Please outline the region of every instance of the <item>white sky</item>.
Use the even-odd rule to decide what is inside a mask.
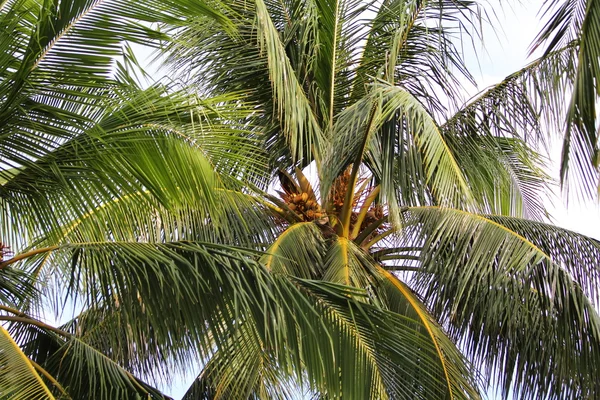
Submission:
[[[518,0],[488,0],[491,4],[487,8],[489,14],[495,13],[498,23],[494,24],[496,31],[490,28],[485,29],[483,44],[476,47],[480,58],[478,60],[469,49],[469,45],[465,45],[465,52],[469,66],[477,81],[479,90],[498,82],[508,75],[520,69],[533,59],[527,59],[528,47],[542,26],[538,13],[542,0],[523,0],[521,5]],[[582,202],[577,200],[570,200],[568,210],[566,206],[566,201],[557,188],[557,195],[547,202],[547,206],[557,225],[595,238],[600,240],[600,209],[595,201]],[[165,388],[166,392],[176,399],[181,397],[193,379],[193,374],[187,377],[182,377],[180,382],[175,382],[171,389]],[[556,164],[560,159],[560,142],[551,149],[550,161]],[[553,178],[558,178],[558,172],[555,165],[550,173]],[[490,394],[490,399],[495,397]],[[478,89],[474,89],[474,95]]]

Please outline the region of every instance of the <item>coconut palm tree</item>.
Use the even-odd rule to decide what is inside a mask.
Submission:
[[[498,383],[505,392],[528,398],[595,397],[595,373],[577,359],[598,354],[597,313],[598,242],[544,223],[547,217],[540,196],[547,184],[537,155],[526,143],[547,137],[539,110],[560,117],[559,86],[539,79],[564,70],[571,57],[549,54],[464,105],[459,105],[461,79],[471,79],[452,37],[462,29],[474,34],[481,15],[477,5],[468,1],[351,1],[280,2],[260,1],[214,3],[227,23],[208,16],[192,17],[188,28],[176,32],[177,39],[170,49],[172,69],[184,72],[203,95],[238,94],[240,103],[253,106],[256,114],[246,120],[264,143],[269,168],[281,187],[278,197],[263,192],[284,228],[274,243],[265,245],[263,263],[273,272],[367,289],[370,302],[422,322],[435,346],[441,342],[435,329],[442,329],[485,381]],[[222,362],[215,353],[198,379],[199,389],[214,387],[217,393],[235,389],[256,365]],[[436,348],[446,385],[438,395],[427,394],[423,397],[476,397],[462,382],[456,387],[446,350]],[[386,371],[377,369],[387,397],[400,397],[407,392],[385,381]],[[255,385],[269,373],[255,373]],[[419,391],[412,386],[407,397],[418,397]],[[309,164],[314,172],[306,177],[302,170]],[[568,343],[586,343],[574,350]]]
[[[254,127],[248,124],[257,110],[232,93],[201,99],[189,92],[159,85],[141,90],[131,73],[138,70],[130,44],[158,45],[166,36],[152,26],[158,22],[176,26],[190,15],[207,15],[227,25],[227,18],[219,11],[197,2],[65,1],[20,0],[3,2],[0,17],[6,28],[2,35],[0,170],[1,237],[0,392],[3,398],[19,399],[86,398],[165,398],[164,394],[144,381],[168,380],[195,360],[235,361],[244,345],[262,349],[260,362],[268,361],[272,369],[260,368],[261,379],[245,378],[248,387],[237,390],[278,393],[280,382],[294,378],[331,395],[341,392],[358,397],[384,391],[371,358],[379,337],[386,346],[378,350],[380,364],[392,373],[407,360],[412,367],[405,377],[422,393],[436,393],[446,388],[438,358],[442,348],[456,361],[456,384],[470,381],[458,352],[440,330],[369,303],[365,291],[331,283],[317,285],[311,280],[272,273],[260,263],[259,243],[273,243],[283,226],[269,201],[255,195],[267,179],[268,164]],[[407,342],[429,356],[429,363],[406,357]],[[73,317],[64,322],[52,323],[45,318],[49,308]],[[357,378],[351,368],[340,374],[340,366],[355,365],[366,375]],[[418,372],[428,370],[428,379],[421,381]],[[424,329],[440,337],[424,336]]]
[[[475,35],[480,13],[472,1],[179,1],[135,3],[123,0],[57,2],[26,0],[5,3],[1,17],[16,35],[3,35],[2,116],[0,183],[3,259],[0,263],[2,306],[0,394],[8,398],[165,398],[151,383],[166,381],[198,362],[203,367],[184,398],[292,398],[299,392],[318,398],[478,398],[490,384],[523,398],[596,398],[600,390],[594,367],[600,359],[599,316],[600,242],[547,224],[541,196],[547,184],[539,155],[527,145],[524,128],[542,128],[536,109],[515,109],[516,99],[528,106],[541,98],[527,97],[525,79],[515,78],[460,106],[460,81],[470,76],[452,38],[465,30]],[[121,51],[124,41],[165,45],[171,67],[186,82],[141,89],[131,76],[137,65],[131,51]],[[56,325],[42,318],[49,305],[57,310],[68,305],[74,318]],[[125,58],[115,65],[113,55]]]

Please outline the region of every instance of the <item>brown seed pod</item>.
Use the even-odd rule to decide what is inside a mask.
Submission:
[[[305,192],[301,194],[301,197],[302,201],[306,202],[308,199],[308,193]]]
[[[288,206],[292,211],[296,209],[296,205],[292,203],[293,204],[288,204]]]

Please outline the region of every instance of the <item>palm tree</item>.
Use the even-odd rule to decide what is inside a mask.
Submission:
[[[451,37],[464,28],[476,33],[478,10],[471,1],[178,1],[135,4],[126,0],[55,2],[25,1],[6,2],[1,17],[18,35],[3,35],[2,106],[0,220],[4,255],[0,263],[2,306],[0,394],[8,398],[161,398],[165,395],[144,381],[160,382],[198,361],[204,366],[185,398],[290,398],[299,389],[318,398],[477,398],[490,383],[523,398],[596,398],[600,390],[594,367],[600,359],[599,315],[600,242],[547,224],[540,196],[547,184],[539,156],[526,143],[522,128],[541,127],[536,108],[517,113],[516,99],[528,100],[524,76],[536,70],[548,57],[463,106],[458,105],[461,77],[471,78]],[[142,90],[134,81],[135,58],[120,49],[124,41],[150,43],[165,40],[171,67],[190,81]],[[68,304],[77,311],[73,319],[56,327],[42,320],[41,309]],[[127,56],[113,69],[112,54]],[[172,30],[148,28],[159,21]]]
[[[253,106],[257,113],[247,121],[264,141],[270,176],[278,175],[281,188],[279,199],[264,193],[285,229],[269,247],[262,262],[275,272],[366,289],[372,303],[423,322],[434,345],[440,343],[434,327],[443,329],[485,381],[496,380],[507,395],[512,385],[515,394],[525,397],[595,397],[595,372],[586,370],[577,359],[598,354],[597,318],[597,262],[598,242],[545,224],[546,215],[539,196],[546,184],[538,155],[526,145],[531,139],[542,140],[545,136],[539,108],[559,115],[557,86],[548,94],[538,76],[566,69],[548,55],[457,109],[461,78],[471,78],[451,38],[462,28],[473,33],[480,13],[472,1],[300,2],[259,1],[214,5],[227,23],[204,16],[193,19],[187,29],[177,31],[177,40],[171,47],[171,64],[175,71],[183,71],[204,95],[239,94],[241,103]],[[228,377],[248,375],[243,365],[231,364],[216,373],[210,361],[198,380],[201,387],[227,387]],[[475,396],[451,376],[447,350],[436,349],[449,396]],[[315,190],[301,169],[313,164],[312,178],[320,190]],[[403,390],[384,383],[388,396],[397,397]],[[568,343],[587,343],[573,351],[563,352]],[[451,112],[444,107],[443,98],[449,98]]]

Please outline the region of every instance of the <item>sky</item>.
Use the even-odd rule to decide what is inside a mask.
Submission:
[[[470,94],[474,94],[488,86],[500,82],[507,76],[523,67],[534,58],[527,58],[529,46],[543,25],[538,14],[542,1],[538,0],[490,0],[486,9],[491,18],[496,18],[495,29],[484,28],[484,43],[476,46],[478,57],[474,57],[474,52],[465,45],[465,55],[470,68],[478,84],[477,88],[473,87]],[[556,225],[596,238],[600,240],[600,209],[595,201],[581,201],[574,199],[569,199],[567,208],[567,200],[557,186],[555,196],[547,200],[546,205]],[[178,399],[182,396],[193,379],[193,374],[179,379],[171,388],[165,388],[167,393]],[[557,164],[560,159],[560,142],[556,141],[551,147],[549,174],[554,178],[559,178]],[[494,395],[490,393],[490,398],[495,399]]]

